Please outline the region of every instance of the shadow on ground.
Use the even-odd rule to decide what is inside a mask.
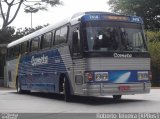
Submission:
[[[121,100],[115,100],[111,97],[92,97],[76,96],[72,96],[72,98],[71,102],[66,102],[69,103],[79,103],[91,105],[98,105],[109,104],[113,104],[128,103],[141,102],[145,102],[149,100],[144,100],[128,99],[125,98],[124,100],[123,95]],[[11,92],[16,94],[19,95],[26,95],[38,97],[49,99],[51,99],[59,101],[63,101],[65,102],[64,100],[64,96],[60,94],[44,93],[38,92],[34,92],[26,94],[19,94],[15,92]]]

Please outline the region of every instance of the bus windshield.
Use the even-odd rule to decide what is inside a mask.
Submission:
[[[132,23],[116,22],[97,21],[92,21],[84,24],[84,30],[83,28],[84,38],[84,45],[85,51],[89,51],[94,52],[94,51],[103,52],[107,51],[108,52],[143,52],[147,51],[147,49],[145,43],[145,39],[142,28],[141,24]]]

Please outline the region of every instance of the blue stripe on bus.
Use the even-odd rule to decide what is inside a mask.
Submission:
[[[31,55],[26,55],[21,57],[19,65],[19,69],[18,76],[19,74],[19,79],[21,82],[22,88],[28,89],[29,90],[33,89],[40,90],[51,90],[48,92],[53,92],[53,91],[57,92],[58,90],[58,86],[57,88],[59,82],[58,77],[60,73],[67,73],[67,71],[64,63],[60,55],[60,54],[57,49],[55,50],[53,50],[39,53],[35,53]],[[34,55],[34,58],[37,58],[37,65],[34,65],[32,61],[31,61]],[[42,60],[44,60],[44,57],[48,57],[47,63],[45,63],[43,64]],[[41,59],[38,59],[39,58]]]

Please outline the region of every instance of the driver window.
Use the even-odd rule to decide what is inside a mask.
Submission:
[[[80,55],[81,48],[80,39],[80,33],[78,28],[76,28],[73,32],[72,38],[73,42],[72,43],[73,55],[76,56]]]

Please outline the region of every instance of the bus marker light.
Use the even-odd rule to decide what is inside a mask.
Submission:
[[[95,80],[98,81],[108,81],[108,72],[95,72]]]
[[[148,80],[149,79],[149,75],[148,71],[139,71],[137,72],[138,76],[138,80]]]

